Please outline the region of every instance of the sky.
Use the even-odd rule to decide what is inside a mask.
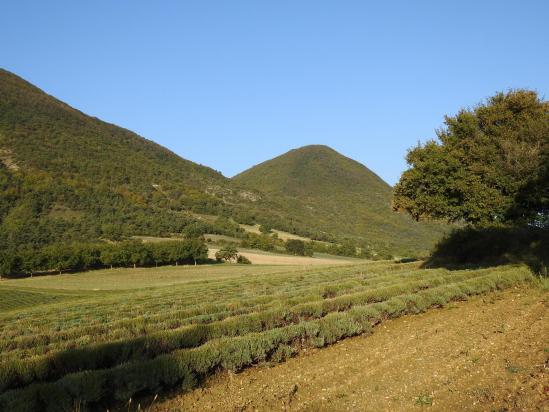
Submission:
[[[545,99],[549,94],[549,0],[493,1],[388,1],[260,0],[240,1],[180,0],[144,1],[132,0],[56,1],[3,0],[0,10],[0,66],[15,73],[49,93],[88,114],[129,129],[168,148],[185,158],[212,167],[229,177],[291,149],[310,144],[325,144],[366,165],[392,185],[406,168],[406,149],[435,136],[435,130],[443,126],[444,116],[475,105],[497,92],[515,88],[536,89]]]

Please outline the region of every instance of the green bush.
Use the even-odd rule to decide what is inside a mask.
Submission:
[[[292,239],[288,239],[286,242],[285,246],[286,250],[289,254],[300,256],[305,256],[305,244],[302,240]]]
[[[215,253],[215,257],[217,261],[223,261],[230,262],[237,261],[238,257],[238,251],[235,246],[230,245],[221,249]]]
[[[237,263],[242,264],[251,264],[252,262],[246,257],[242,255],[238,255],[237,262]]]

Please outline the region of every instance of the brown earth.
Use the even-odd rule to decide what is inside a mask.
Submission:
[[[332,258],[295,256],[289,255],[282,255],[260,251],[256,252],[244,250],[239,253],[249,259],[253,264],[262,265],[302,265],[306,266],[315,265],[327,265],[348,264],[356,262],[361,262],[357,259]],[[215,259],[215,253],[220,249],[214,248],[209,248],[208,255],[209,259]]]
[[[548,294],[539,289],[519,288],[475,298],[422,314],[386,321],[375,329],[373,335],[351,338],[324,349],[308,350],[282,364],[262,364],[237,374],[223,373],[207,381],[202,388],[154,404],[150,411],[254,411],[277,410],[316,411],[404,411],[425,409],[435,411],[532,411],[549,410],[549,345]]]

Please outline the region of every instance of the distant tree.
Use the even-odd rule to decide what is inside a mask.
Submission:
[[[102,264],[111,268],[112,270],[113,266],[120,264],[119,263],[118,259],[118,254],[115,248],[116,247],[110,246],[112,245],[108,245],[102,249],[100,255],[100,260]]]
[[[101,226],[101,230],[102,234],[103,237],[110,240],[117,241],[122,240],[123,236],[123,232],[121,226],[122,225],[117,225],[108,223],[110,224],[105,224]]]
[[[252,262],[246,257],[242,255],[238,255],[237,262],[237,263],[242,264],[251,264]]]
[[[152,260],[151,251],[140,241],[129,241],[123,243],[123,247],[126,249],[129,254],[129,261],[136,269],[137,265],[144,266],[148,265]]]
[[[443,218],[452,221],[463,221],[478,225],[483,225],[496,222],[546,222],[549,212],[549,102],[541,99],[534,91],[514,90],[507,93],[499,93],[473,109],[463,109],[455,116],[445,118],[446,127],[437,131],[438,141],[431,140],[410,150],[407,156],[407,161],[411,168],[403,173],[394,190],[393,209],[406,211],[418,220],[425,217]]]
[[[0,256],[0,280],[3,276],[7,276],[9,275],[18,273],[21,269],[21,262],[19,256],[12,253],[2,253]]]
[[[228,262],[236,261],[238,257],[238,250],[233,246],[227,246],[223,248],[216,252],[215,256],[216,260],[220,261],[224,260]]]
[[[262,224],[264,225],[260,225],[259,228],[260,233],[265,234],[270,234],[272,232],[272,228],[268,225],[266,224]]]
[[[193,260],[195,265],[199,262],[197,261],[206,260],[208,256],[208,248],[205,242],[201,239],[192,239],[189,243],[189,250],[190,256]]]
[[[168,244],[164,244],[164,247],[169,249],[168,250],[169,261],[175,263],[176,266],[178,266],[180,262],[183,262],[191,258],[191,254],[189,246],[189,242],[193,240],[188,241],[186,242],[181,242],[175,241]]]
[[[243,247],[248,247],[267,251],[271,251],[275,249],[276,240],[269,236],[263,234],[259,235],[254,233],[247,233],[247,239],[242,240],[241,245]]]
[[[305,244],[302,240],[294,239],[290,239],[286,241],[285,247],[287,252],[294,255],[301,256],[305,256]]]
[[[82,261],[77,249],[73,245],[59,244],[55,244],[44,249],[43,253],[46,259],[43,269],[52,270],[56,270],[60,273],[66,270],[79,270],[82,266]]]
[[[234,222],[230,219],[223,216],[219,216],[211,227],[212,233],[220,234],[229,236],[240,237],[244,231],[240,226],[240,225]]]
[[[202,236],[207,233],[211,229],[209,225],[203,222],[196,221],[196,222],[191,223],[184,228],[183,233],[184,236],[189,239],[196,238],[198,238]]]
[[[171,261],[170,256],[170,252],[169,245],[167,245],[163,242],[159,242],[151,245],[151,255],[154,262],[156,266],[169,263]]]
[[[356,256],[356,248],[355,243],[351,240],[346,239],[342,242],[338,249],[338,254],[343,256],[354,257]]]

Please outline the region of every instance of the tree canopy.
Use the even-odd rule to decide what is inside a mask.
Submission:
[[[437,131],[438,141],[431,140],[410,150],[407,156],[407,162],[411,167],[403,173],[394,190],[393,209],[407,211],[417,220],[428,217],[467,222],[478,226],[497,222],[506,223],[527,222],[545,226],[548,221],[549,205],[549,103],[538,96],[536,92],[527,90],[512,90],[506,93],[498,93],[472,109],[464,109],[454,116],[445,118],[445,127]]]
[[[237,261],[239,254],[238,256],[238,251],[235,246],[229,245],[228,245],[215,253],[216,260],[220,261],[225,260],[226,262],[230,262]]]

